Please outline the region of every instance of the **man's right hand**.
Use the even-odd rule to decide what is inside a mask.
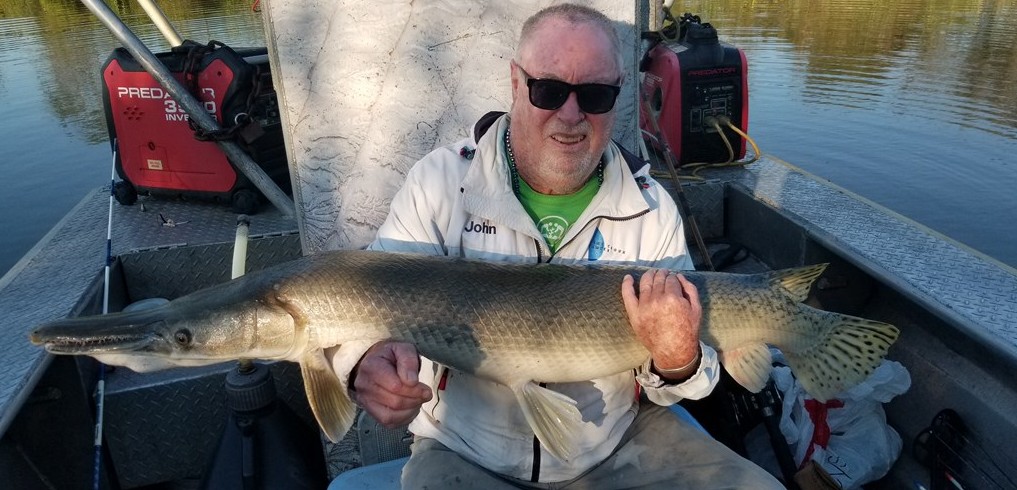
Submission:
[[[355,370],[356,374],[353,386],[358,404],[380,423],[391,428],[408,424],[417,414],[421,406],[432,398],[432,393],[429,387],[417,380],[421,362],[414,344],[400,342],[382,341],[371,347],[362,357]]]

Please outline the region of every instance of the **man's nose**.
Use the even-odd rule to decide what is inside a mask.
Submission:
[[[568,97],[563,105],[557,110],[557,117],[565,123],[571,125],[577,124],[585,118],[586,114],[579,107],[577,94],[574,91],[569,93]]]

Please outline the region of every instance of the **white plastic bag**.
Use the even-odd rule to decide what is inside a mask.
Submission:
[[[824,403],[814,400],[804,392],[787,367],[776,367],[773,374],[774,382],[784,397],[780,428],[791,449],[797,464],[802,467],[805,462],[813,460],[825,470],[846,490],[856,489],[885,475],[900,454],[902,443],[899,435],[887,424],[882,404],[907,391],[911,383],[909,373],[900,363],[885,360],[863,383],[843,393],[837,398]]]

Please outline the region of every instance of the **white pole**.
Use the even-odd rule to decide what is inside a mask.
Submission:
[[[246,267],[247,247],[248,242],[250,221],[248,215],[239,215],[237,219],[237,226],[235,240],[231,274],[231,278],[235,279],[245,274]]]

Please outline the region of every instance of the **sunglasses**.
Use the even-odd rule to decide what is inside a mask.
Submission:
[[[609,112],[613,107],[621,87],[616,85],[593,83],[587,83],[574,85],[558,80],[533,78],[520,66],[516,65],[526,79],[530,103],[535,107],[546,110],[556,110],[563,106],[572,92],[576,93],[578,106],[584,112],[590,114],[601,114]]]

